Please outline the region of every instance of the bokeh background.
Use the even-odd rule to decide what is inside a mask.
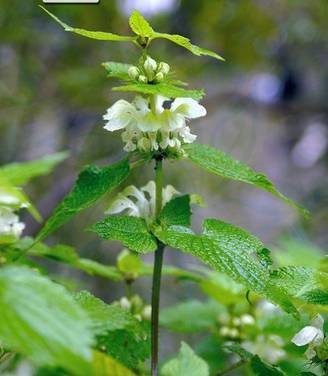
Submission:
[[[227,59],[224,63],[205,57],[196,57],[164,40],[153,43],[150,52],[155,59],[167,61],[175,70],[180,79],[189,81],[191,88],[205,87],[207,94],[203,102],[208,111],[207,118],[191,124],[193,132],[199,135],[199,141],[218,147],[267,174],[285,194],[298,201],[312,212],[309,222],[299,217],[297,213],[274,197],[255,188],[211,176],[186,162],[165,163],[165,179],[181,191],[202,194],[208,205],[206,209],[195,208],[194,226],[198,230],[203,217],[217,217],[244,227],[260,237],[273,249],[306,247],[326,253],[328,237],[328,176],[328,100],[328,4],[325,0],[102,0],[99,5],[48,5],[49,9],[70,25],[122,34],[130,34],[127,19],[133,8],[139,9],[159,31],[177,33],[190,37],[194,43],[217,51]],[[0,164],[37,158],[57,151],[68,150],[71,156],[50,176],[33,181],[26,189],[45,219],[70,188],[80,168],[87,163],[105,164],[118,160],[123,154],[120,136],[103,130],[102,114],[121,94],[111,92],[114,81],[108,80],[100,63],[109,60],[133,63],[137,61],[139,51],[133,46],[84,38],[64,31],[38,7],[38,1],[0,0]],[[103,200],[98,206],[78,216],[48,240],[49,244],[63,243],[74,246],[82,256],[113,264],[120,249],[119,244],[103,242],[84,229],[101,218],[107,200]],[[50,270],[64,280],[75,281],[77,287],[88,287],[97,295],[108,301],[118,298],[124,294],[124,287],[99,278],[90,277],[53,262]],[[193,285],[178,284],[171,278],[164,278],[162,306],[200,295]],[[166,250],[165,263],[185,266],[196,261],[172,250]],[[151,167],[147,166],[135,172],[129,181],[143,186],[154,175]],[[150,279],[142,278],[134,288],[147,302],[150,297]],[[163,352],[176,348],[179,341],[163,331],[164,341]],[[26,214],[27,235],[35,235],[40,225]]]

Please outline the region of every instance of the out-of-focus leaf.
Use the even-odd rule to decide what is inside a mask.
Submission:
[[[196,235],[188,228],[180,226],[171,226],[168,230],[157,231],[158,238],[164,243],[170,246],[190,253],[218,271],[225,273],[237,282],[241,283],[251,290],[265,297],[274,303],[278,304],[287,311],[296,314],[298,313],[283,289],[276,286],[270,281],[270,275],[267,269],[259,262],[254,257],[258,248],[263,244],[250,234],[243,230],[237,227],[219,220],[209,219],[204,221],[202,235]]]
[[[175,332],[195,332],[210,331],[210,329],[214,327],[217,322],[218,315],[224,311],[223,306],[214,301],[209,301],[203,302],[195,300],[190,300],[161,310],[160,317],[160,323],[162,326]]]
[[[150,341],[149,322],[139,322],[129,311],[122,308],[116,303],[108,305],[101,300],[95,297],[85,290],[76,295],[76,299],[83,309],[89,316],[91,323],[93,332],[97,340],[97,348],[116,359],[130,369],[135,369],[139,361],[143,361],[147,359],[150,353]]]
[[[128,73],[129,68],[133,65],[116,62],[104,62],[102,65],[105,69],[108,75],[108,77],[112,77],[124,80],[130,80]]]
[[[183,36],[175,34],[174,35],[165,33],[161,33],[155,32],[153,36],[152,35],[152,39],[159,38],[163,38],[168,40],[182,47],[183,47],[191,52],[195,55],[199,56],[203,55],[208,56],[224,61],[225,59],[216,53],[207,49],[202,48],[198,46],[192,44],[189,39]]]
[[[118,255],[117,262],[117,267],[120,272],[126,274],[133,274],[137,276],[141,271],[143,267],[143,263],[141,259],[137,254],[133,253],[126,249],[125,249]]]
[[[204,92],[202,89],[194,90],[189,90],[179,87],[173,85],[169,83],[148,84],[144,83],[132,83],[134,84],[123,85],[125,86],[113,87],[112,90],[114,91],[135,92],[143,94],[152,95],[158,94],[167,97],[171,98],[184,97],[188,97],[196,100],[200,100],[204,96]]]
[[[102,167],[92,166],[88,166],[80,173],[76,183],[72,190],[57,207],[40,232],[37,237],[37,242],[42,240],[69,220],[72,216],[96,203],[104,194],[112,191],[126,179],[130,171],[129,165],[127,159],[125,159],[111,166]]]
[[[25,162],[15,163],[8,164],[0,168],[0,176],[4,177],[9,182],[14,185],[20,186],[26,184],[27,182],[35,177],[45,175],[51,172],[54,167],[68,157],[68,152],[61,152],[46,156],[42,159]]]
[[[96,233],[104,239],[121,241],[127,247],[137,252],[144,253],[155,251],[157,247],[157,243],[155,238],[148,230],[145,220],[139,217],[125,216],[109,216],[102,221],[95,224],[89,228],[89,230]]]
[[[147,37],[149,38],[153,36],[154,32],[154,31],[148,22],[137,10],[134,10],[131,15],[129,19],[129,24],[133,32],[138,35],[142,37]]]
[[[122,276],[119,272],[116,267],[109,265],[104,265],[96,261],[89,259],[83,258],[79,258],[81,259],[76,260],[76,262],[72,264],[72,266],[84,271],[85,272],[91,275],[97,275],[114,281],[118,281],[122,280]]]
[[[92,372],[92,376],[135,376],[137,375],[125,367],[113,358],[103,353],[98,351],[94,351],[93,354]]]
[[[61,366],[78,375],[88,375],[91,352],[90,347],[92,343],[92,338],[87,317],[84,312],[62,286],[56,284],[34,272],[23,267],[8,266],[0,269],[0,309],[1,313],[0,328],[0,338],[2,343],[14,350],[25,355],[38,365],[54,365]]]
[[[105,303],[91,294],[87,291],[82,291],[75,295],[75,299],[81,307],[88,315],[91,321],[93,333],[96,335],[105,335],[109,331],[113,331],[118,329],[133,328],[139,325],[138,321],[132,316],[130,312],[122,308],[121,308],[119,304],[113,304],[109,305]]]
[[[188,155],[188,158],[193,162],[210,172],[225,178],[236,180],[253,185],[266,191],[285,201],[287,203],[298,209],[304,216],[308,216],[308,211],[297,204],[279,192],[265,174],[256,172],[251,168],[243,163],[234,159],[220,150],[214,148],[209,146],[196,143],[191,144],[185,144],[184,149]]]
[[[194,353],[194,352],[186,343],[182,342],[181,347],[179,353],[177,357],[165,363],[161,370],[160,376],[209,376],[209,368],[206,362],[201,358]]]
[[[89,38],[100,40],[115,41],[127,42],[131,42],[135,40],[135,37],[127,36],[122,36],[115,34],[106,32],[96,31],[91,31],[79,28],[74,28],[61,21],[61,20],[45,8],[43,6],[39,5],[41,9],[42,9],[51,17],[64,28],[65,32],[66,31],[72,32]]]

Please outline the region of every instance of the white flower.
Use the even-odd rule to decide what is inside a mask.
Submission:
[[[8,207],[5,207],[1,206],[0,209],[0,236],[12,236],[16,238],[20,237],[24,228],[25,228],[25,224],[19,221],[19,217],[15,214],[13,209]]]
[[[324,320],[320,314],[317,314],[311,321],[309,326],[306,326],[297,333],[291,340],[294,344],[298,346],[302,346],[309,345],[309,347],[305,354],[306,354],[307,358],[309,359],[313,358],[316,354],[314,350],[315,347],[320,346],[323,342],[324,338],[324,334],[323,330]]]
[[[160,72],[164,75],[167,75],[168,74],[170,70],[170,66],[166,63],[164,62],[160,62],[158,66],[158,72]]]
[[[241,343],[242,347],[248,351],[258,355],[262,358],[270,363],[274,364],[286,357],[286,352],[283,348],[284,344],[282,338],[276,335],[268,335],[270,336],[258,335],[254,341],[245,341]]]
[[[126,215],[141,217],[145,219],[148,223],[152,221],[155,215],[156,188],[154,182],[150,181],[147,185],[139,189],[132,185],[127,187],[120,193],[116,197],[112,202],[110,206],[104,214],[117,214],[126,211]],[[162,204],[163,206],[170,201],[173,196],[179,193],[173,186],[169,185],[163,188],[163,197]]]
[[[154,95],[154,107],[152,112],[148,99],[140,96],[135,97],[134,101],[130,103],[124,100],[119,100],[111,107],[107,111],[103,117],[106,122],[105,129],[112,132],[123,128],[122,139],[125,145],[123,149],[129,152],[139,150],[147,152],[154,151],[161,149],[173,148],[180,152],[182,143],[191,143],[195,141],[196,135],[191,134],[190,129],[186,124],[187,120],[205,116],[206,114],[206,109],[196,101],[190,98],[176,98],[172,103],[170,108],[164,108],[164,103],[170,99],[159,95]]]
[[[0,236],[11,236],[17,238],[21,236],[22,232],[25,227],[25,224],[19,221],[19,217],[15,214],[15,210],[23,207],[27,207],[27,204],[21,202],[20,198],[10,193],[5,190],[0,189]]]
[[[152,81],[155,75],[155,73],[157,69],[157,65],[156,61],[149,56],[148,55],[144,63],[144,68],[150,82],[151,81]]]
[[[126,310],[130,310],[132,305],[130,301],[129,301],[127,297],[122,297],[120,300],[120,304],[121,308],[122,308]]]
[[[128,74],[131,79],[134,80],[138,78],[140,74],[140,72],[138,68],[134,66],[131,66],[128,70]]]

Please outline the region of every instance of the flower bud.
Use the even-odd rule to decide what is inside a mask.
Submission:
[[[170,70],[170,66],[166,63],[164,62],[160,62],[158,67],[158,71],[162,73],[163,75],[167,75],[168,74]]]
[[[155,75],[155,79],[158,83],[159,82],[163,81],[164,77],[163,73],[160,72]]]
[[[151,316],[151,307],[150,305],[146,305],[143,310],[142,313],[143,318],[147,320],[150,320]]]
[[[138,81],[142,83],[148,83],[148,80],[146,76],[145,75],[141,75],[138,77]]]
[[[133,80],[138,78],[140,74],[140,73],[139,69],[135,66],[131,66],[128,70],[128,74],[131,79],[133,79]]]
[[[248,314],[243,314],[245,315],[242,315],[240,319],[242,324],[245,325],[254,325],[255,321],[253,317],[252,316]]]
[[[122,297],[120,300],[120,304],[121,308],[128,310],[130,310],[131,306],[131,302],[125,297]]]
[[[157,69],[157,65],[156,61],[149,56],[148,55],[144,63],[144,68],[147,73],[149,72],[149,73],[153,74]]]

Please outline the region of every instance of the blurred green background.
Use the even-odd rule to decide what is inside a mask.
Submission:
[[[134,8],[139,9],[158,31],[184,34],[198,45],[215,50],[226,58],[225,63],[204,57],[199,58],[163,40],[154,42],[150,50],[152,57],[170,63],[180,79],[189,81],[191,87],[205,87],[207,94],[203,102],[208,111],[207,118],[191,124],[193,133],[198,134],[199,141],[218,147],[269,175],[283,193],[298,201],[311,211],[311,219],[305,222],[291,208],[268,194],[247,186],[213,177],[185,162],[165,163],[165,179],[182,192],[201,193],[209,204],[206,209],[195,209],[194,225],[198,228],[203,217],[217,217],[244,227],[262,238],[270,247],[283,248],[290,238],[304,246],[308,243],[325,251],[328,238],[328,178],[327,174],[328,160],[328,43],[328,2],[323,0],[101,0],[99,5],[48,5],[49,9],[70,25],[95,30],[111,31],[120,34],[130,34],[127,17]],[[0,0],[0,164],[33,159],[61,150],[69,150],[71,157],[50,176],[38,179],[28,186],[28,192],[45,219],[70,188],[80,168],[87,163],[111,163],[123,155],[120,135],[103,131],[102,113],[122,95],[110,92],[115,81],[108,80],[100,63],[109,60],[135,63],[140,52],[132,45],[92,40],[65,32],[39,8],[37,1]],[[120,248],[117,244],[104,242],[84,229],[104,216],[105,199],[98,207],[81,214],[49,239],[49,243],[65,243],[76,247],[80,254],[107,263],[113,263]],[[123,287],[100,278],[91,278],[54,263],[51,268],[65,279],[77,278],[78,284],[90,288],[99,296],[109,301],[124,294]],[[188,286],[176,286],[174,279],[166,278],[163,287],[163,305],[199,294]],[[154,176],[152,169],[147,166],[135,172],[129,181],[141,186]],[[190,258],[168,249],[164,261],[182,266],[195,262]],[[138,282],[137,290],[148,302],[150,297],[150,280],[145,278]],[[39,225],[26,215],[26,234],[35,235]]]

